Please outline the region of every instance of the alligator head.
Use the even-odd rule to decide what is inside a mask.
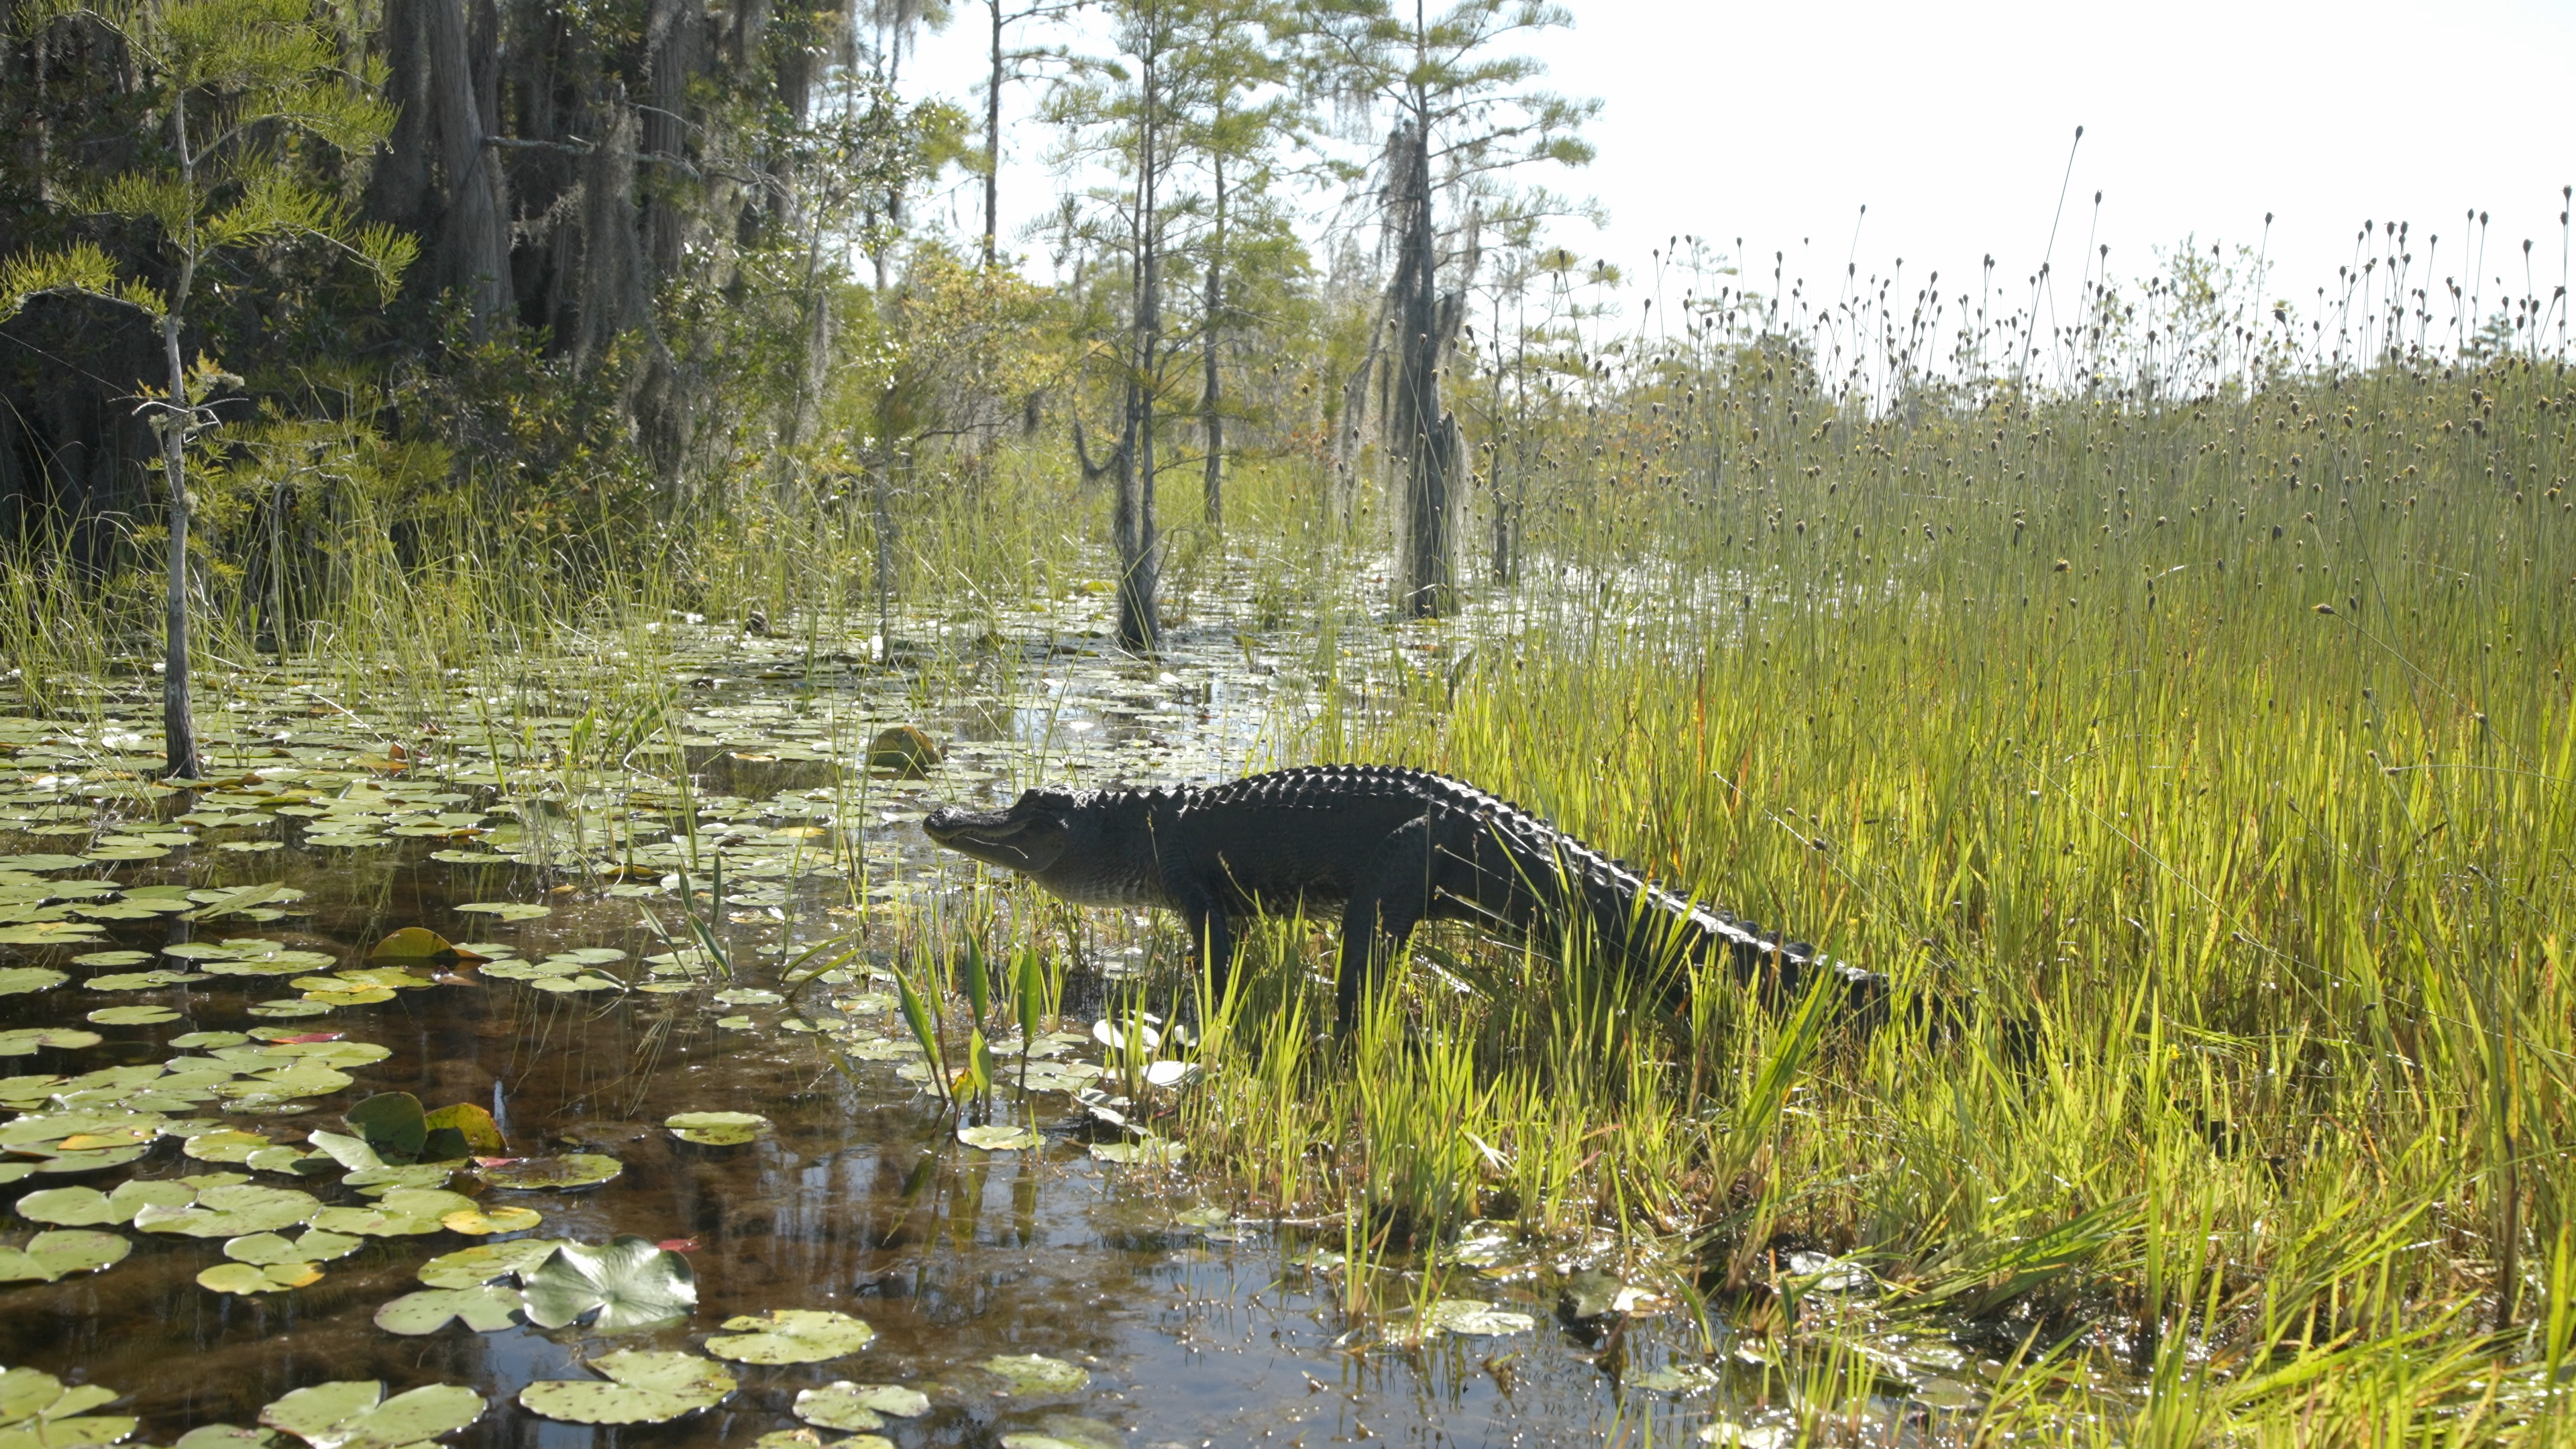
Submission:
[[[1029,876],[1052,893],[1081,905],[1151,904],[1152,835],[1139,811],[1118,809],[1098,792],[1044,788],[1028,790],[1007,809],[979,810],[954,805],[939,807],[923,821],[923,831],[934,843],[983,862]]]

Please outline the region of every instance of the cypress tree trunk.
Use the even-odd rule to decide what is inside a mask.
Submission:
[[[1201,408],[1206,444],[1203,502],[1205,522],[1211,530],[1222,534],[1224,523],[1222,478],[1224,443],[1221,403],[1221,320],[1225,227],[1225,184],[1222,154],[1213,156],[1213,222],[1205,288],[1204,388]]]
[[[1123,647],[1142,653],[1156,648],[1160,632],[1156,598],[1159,580],[1159,545],[1154,514],[1155,472],[1155,381],[1159,346],[1158,127],[1156,70],[1150,55],[1143,66],[1136,210],[1135,288],[1122,442],[1120,446],[1113,535],[1120,562],[1118,639]]]
[[[195,779],[199,772],[191,702],[188,551],[191,514],[186,484],[184,459],[190,403],[180,344],[182,318],[175,310],[161,319],[171,407],[162,435],[163,464],[169,492],[165,624],[164,722],[166,775],[174,778]],[[193,264],[183,263],[180,292],[183,296]]]
[[[465,0],[425,0],[438,144],[448,192],[442,249],[448,280],[465,292],[474,335],[479,341],[507,319],[511,303],[508,218],[500,167],[485,145],[485,124],[477,98]]]
[[[1457,319],[1437,293],[1436,245],[1426,129],[1415,120],[1401,125],[1391,147],[1393,209],[1398,229],[1397,264],[1390,310],[1397,332],[1393,397],[1388,420],[1388,441],[1401,472],[1398,607],[1414,617],[1434,617],[1449,609],[1453,588],[1450,566],[1451,487],[1458,446],[1457,428],[1440,397],[1439,359]]]

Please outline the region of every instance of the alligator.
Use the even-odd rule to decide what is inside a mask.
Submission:
[[[1820,969],[1838,977],[1848,1005],[1881,1008],[1887,981],[1670,890],[1512,803],[1454,778],[1402,767],[1328,764],[1270,772],[1211,787],[1128,790],[1030,789],[1003,810],[939,807],[922,824],[932,842],[1023,876],[1077,905],[1155,906],[1179,913],[1219,995],[1224,991],[1235,952],[1237,917],[1340,906],[1342,930],[1336,985],[1337,1026],[1348,1031],[1360,997],[1421,920],[1455,920],[1502,928],[1540,943],[1563,945],[1573,925],[1613,962],[1655,980],[1681,962],[1722,963],[1776,1000],[1797,998]]]

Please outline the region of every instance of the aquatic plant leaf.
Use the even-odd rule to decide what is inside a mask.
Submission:
[[[1023,1394],[1059,1394],[1076,1392],[1089,1383],[1089,1371],[1060,1359],[1033,1354],[996,1356],[982,1361],[979,1366],[1005,1380],[1011,1392]]]
[[[799,1392],[792,1408],[798,1418],[823,1427],[849,1431],[872,1430],[882,1425],[880,1414],[914,1418],[928,1411],[931,1400],[919,1391],[892,1385],[871,1385],[842,1381]]]
[[[137,965],[153,960],[152,953],[136,950],[112,950],[108,951],[87,953],[71,958],[74,964],[93,967],[103,967]],[[93,978],[88,984],[94,986],[99,978]]]
[[[433,1288],[463,1288],[476,1286],[505,1276],[525,1274],[551,1256],[557,1248],[568,1245],[569,1240],[524,1240],[506,1243],[480,1245],[429,1259],[416,1273],[421,1282]]]
[[[242,1184],[210,1187],[199,1193],[194,1203],[184,1207],[146,1206],[137,1213],[133,1225],[147,1232],[174,1233],[203,1238],[226,1238],[274,1231],[306,1222],[324,1210],[318,1199],[299,1190]]]
[[[296,1240],[274,1233],[249,1234],[229,1240],[222,1246],[225,1257],[237,1262],[260,1266],[320,1262],[344,1256],[363,1245],[365,1239],[309,1229]]]
[[[726,1333],[711,1335],[705,1344],[709,1353],[721,1358],[762,1365],[819,1362],[856,1353],[875,1338],[875,1330],[862,1320],[836,1311],[785,1309],[765,1315],[742,1315],[724,1321]]]
[[[0,1057],[30,1055],[42,1048],[75,1049],[97,1045],[103,1038],[97,1033],[74,1028],[46,1027],[42,1028],[24,1028],[0,1031]]]
[[[1001,1449],[1125,1449],[1125,1431],[1102,1421],[1069,1414],[1050,1414],[1041,1418],[1039,1432],[1016,1432],[1003,1435],[1000,1440]]]
[[[719,1365],[694,1355],[671,1351],[620,1350],[591,1361],[588,1366],[610,1381],[541,1381],[528,1385],[518,1396],[522,1406],[544,1417],[578,1423],[613,1424],[665,1422],[719,1403],[737,1387],[736,1379]]]
[[[542,1224],[544,1215],[531,1207],[505,1206],[488,1209],[462,1209],[444,1214],[439,1221],[448,1230],[470,1236],[485,1236],[520,1232],[534,1229]]]
[[[551,908],[542,904],[503,902],[476,902],[459,905],[453,908],[461,912],[487,915],[503,921],[521,921],[541,918],[551,913]]]
[[[381,1381],[343,1381],[317,1385],[291,1392],[262,1410],[260,1423],[289,1432],[317,1449],[402,1449],[469,1425],[481,1416],[486,1402],[464,1386],[436,1384],[384,1399]]]
[[[87,922],[56,920],[0,927],[0,944],[23,945],[49,945],[75,942],[85,944],[96,942],[105,928]],[[22,985],[14,987],[13,991],[41,990],[58,982],[47,982],[40,985]],[[27,971],[36,976],[52,975],[62,979],[61,973],[44,971],[39,968],[13,968]]]
[[[962,1144],[990,1151],[1026,1150],[1043,1146],[1044,1137],[1025,1127],[1007,1124],[983,1124],[959,1129],[956,1137]]]
[[[374,1094],[354,1104],[344,1115],[344,1122],[386,1162],[410,1163],[418,1156],[427,1134],[426,1114],[418,1098],[406,1091]]]
[[[194,1135],[188,1138],[182,1149],[184,1155],[193,1160],[217,1163],[247,1163],[252,1155],[276,1145],[266,1136],[249,1131],[228,1129]]]
[[[300,1261],[258,1264],[234,1261],[215,1265],[200,1272],[196,1280],[201,1286],[213,1291],[237,1295],[248,1295],[284,1291],[318,1282],[325,1275],[316,1264]]]
[[[0,968],[0,996],[37,992],[50,989],[69,980],[69,975],[61,971],[31,967]]]
[[[453,1289],[428,1289],[401,1296],[381,1306],[373,1316],[377,1327],[402,1335],[424,1335],[438,1331],[454,1320],[477,1332],[495,1332],[512,1325],[523,1300],[518,1290],[496,1285],[479,1285]]]
[[[369,960],[426,960],[456,954],[456,948],[442,936],[425,928],[414,926],[394,931],[377,942],[368,953]]]
[[[1177,1166],[1186,1152],[1182,1144],[1161,1139],[1145,1138],[1133,1141],[1090,1144],[1089,1153],[1094,1159],[1132,1165]]]
[[[707,1145],[739,1145],[770,1134],[774,1126],[766,1116],[745,1112],[714,1111],[673,1114],[663,1124],[682,1140]]]
[[[446,1214],[476,1209],[474,1200],[461,1194],[435,1189],[399,1188],[386,1192],[374,1205],[324,1208],[310,1218],[312,1225],[325,1231],[372,1237],[423,1235],[440,1231]]]
[[[501,1165],[478,1167],[478,1174],[488,1186],[517,1190],[575,1190],[598,1186],[617,1177],[624,1170],[618,1159],[606,1155],[577,1153],[556,1157],[517,1159]]]
[[[131,1253],[132,1241],[120,1235],[85,1229],[59,1229],[36,1234],[23,1249],[0,1248],[0,1281],[41,1281],[50,1283],[74,1273],[93,1272],[112,1265]]]
[[[128,1025],[150,1025],[179,1019],[181,1013],[168,1007],[153,1005],[133,1005],[103,1008],[87,1013],[86,1020],[94,1024],[123,1026]]]
[[[1488,1301],[1465,1298],[1449,1298],[1436,1301],[1417,1318],[1420,1332],[1425,1335],[1440,1332],[1476,1336],[1512,1334],[1531,1331],[1536,1325],[1533,1315],[1500,1309]]]
[[[599,1332],[618,1332],[686,1317],[698,1301],[693,1271],[684,1255],[661,1249],[640,1236],[622,1235],[603,1247],[564,1244],[536,1268],[521,1274],[529,1320],[545,1328],[560,1328],[595,1313],[592,1325]]]
[[[362,1138],[316,1129],[308,1132],[308,1142],[349,1171],[363,1171],[381,1168],[387,1165]]]
[[[278,1437],[272,1431],[218,1423],[200,1426],[179,1437],[172,1449],[274,1449]]]
[[[82,984],[88,990],[114,992],[159,990],[208,978],[206,973],[165,970],[132,973],[114,973],[90,978]]]
[[[507,1145],[491,1113],[482,1107],[467,1102],[443,1107],[427,1114],[423,1122],[431,1134],[449,1130],[457,1134],[465,1150],[455,1155],[499,1155],[506,1152]],[[451,1154],[441,1151],[434,1154],[443,1157]]]

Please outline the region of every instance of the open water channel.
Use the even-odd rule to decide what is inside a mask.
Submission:
[[[1031,1093],[1004,1092],[1002,1122],[1036,1129],[993,1149],[964,1142],[879,968],[939,943],[971,881],[923,842],[916,822],[935,802],[1006,798],[1024,783],[1217,780],[1273,764],[1314,704],[1299,674],[1317,646],[1180,630],[1160,661],[1134,661],[1050,617],[973,637],[914,619],[919,667],[870,666],[866,641],[770,637],[680,617],[424,701],[345,670],[208,671],[199,704],[210,780],[184,792],[156,785],[158,687],[151,673],[59,684],[0,723],[0,1107],[0,1367],[0,1447],[122,1441],[203,1449],[634,1445],[1075,1446],[1785,1442],[1792,1386],[1748,1356],[1706,1359],[1667,1299],[1632,1294],[1623,1320],[1609,1249],[1485,1235],[1447,1250],[1479,1269],[1486,1302],[1432,1330],[1342,1312],[1336,1233],[1243,1218],[1083,1104],[1114,1093],[1088,1028],[1113,978],[1155,939],[1133,920],[1083,920],[1061,1028],[1035,1044]],[[502,1141],[405,1138],[401,1114],[351,1125],[356,1103],[386,1093],[482,1109]],[[1906,1438],[1943,1391],[1968,1400],[1972,1356],[1926,1344],[1878,1432]],[[861,767],[868,740],[897,724],[924,728],[944,757],[919,779]],[[1438,652],[1378,631],[1343,677],[1392,681]],[[789,1001],[780,966],[821,940],[848,939],[861,954]],[[464,950],[420,957],[377,947],[412,927]],[[730,961],[728,973],[684,924],[684,891]],[[666,1124],[686,1113],[744,1113],[694,1135]]]

